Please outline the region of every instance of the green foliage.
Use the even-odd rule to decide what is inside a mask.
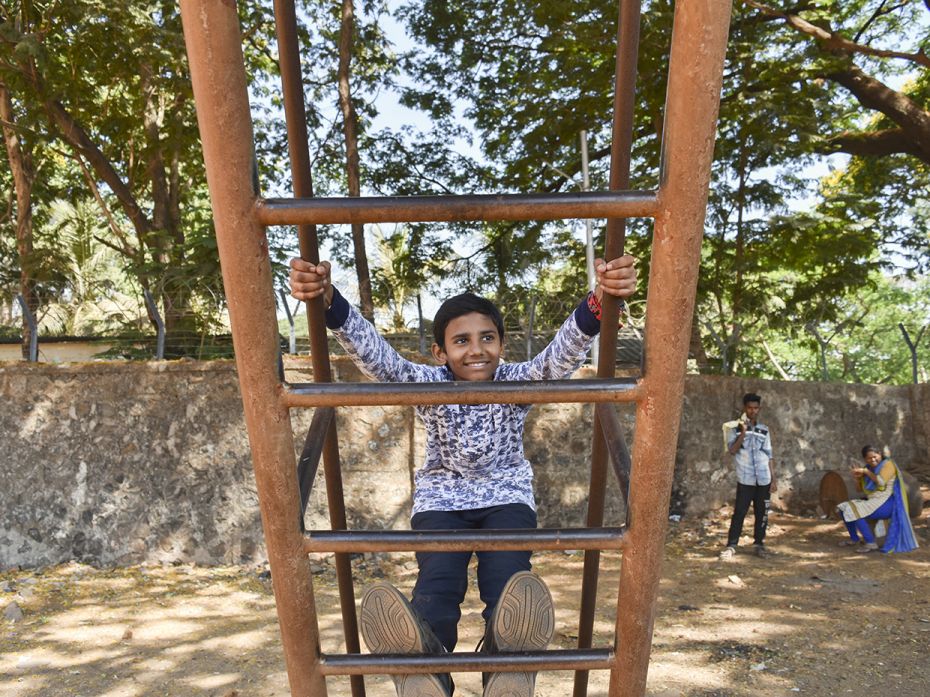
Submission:
[[[765,344],[790,379],[805,380],[827,379],[878,384],[906,384],[912,381],[911,354],[898,324],[903,324],[915,344],[921,331],[925,328],[916,347],[918,362],[918,379],[924,383],[930,375],[930,286],[926,279],[911,281],[904,277],[889,277],[874,268],[855,289],[835,300],[828,317],[787,328],[760,327],[750,336],[746,337],[740,368],[742,374],[778,379],[782,376],[765,349]],[[826,358],[826,378],[822,361]]]
[[[737,2],[730,34],[695,319],[703,339],[704,369],[777,377],[770,353],[792,378],[813,379],[835,379],[907,382],[910,368],[897,321],[917,332],[928,320],[921,277],[930,267],[926,162],[909,153],[831,160],[831,174],[813,179],[808,168],[842,147],[841,138],[898,128],[892,117],[865,107],[832,76],[853,66],[894,85],[922,110],[928,102],[928,71],[911,61],[883,56],[879,50],[920,51],[928,41],[925,3],[854,0],[792,7],[804,19],[875,51],[849,53],[794,30],[779,17]],[[178,9],[168,0],[83,0],[79,3],[7,3],[0,10],[0,79],[14,97],[16,127],[36,171],[33,205],[35,255],[22,260],[15,247],[15,197],[0,200],[0,316],[12,304],[22,268],[29,273],[43,308],[43,332],[149,330],[139,308],[142,287],[151,289],[188,339],[223,330],[224,302]],[[579,131],[589,132],[592,188],[606,188],[611,132],[617,12],[614,0],[475,1],[407,0],[393,15],[407,27],[414,44],[400,53],[390,41],[387,2],[375,0],[357,6],[351,88],[359,117],[362,184],[371,193],[395,195],[579,190]],[[375,298],[400,328],[416,294],[446,284],[492,294],[506,311],[508,326],[523,327],[532,304],[537,327],[559,324],[586,289],[584,250],[570,224],[558,221],[404,226],[374,232],[380,253],[372,268]],[[337,96],[339,5],[303,0],[296,7],[315,194],[343,195],[346,190],[345,154]],[[288,195],[290,176],[271,2],[237,2],[252,95],[259,172],[266,195]],[[647,0],[643,5],[632,164],[633,187],[656,187],[673,5],[669,0]],[[84,131],[126,191],[105,182],[89,155],[68,143],[49,109],[58,103]],[[395,124],[375,129],[382,95],[389,90],[432,119],[431,125]],[[651,222],[629,220],[626,249],[640,258],[641,288],[647,285]],[[269,229],[276,278],[283,285],[287,252],[295,246],[293,229]],[[353,264],[347,229],[323,226],[318,231],[344,265]],[[10,170],[0,163],[1,190],[11,192]],[[888,282],[877,270],[903,270],[908,277]],[[601,220],[594,231],[600,249],[604,232]]]

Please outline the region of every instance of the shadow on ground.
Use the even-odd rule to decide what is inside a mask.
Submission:
[[[763,560],[744,552],[728,563],[716,560],[727,522],[724,511],[711,519],[671,523],[658,605],[647,694],[656,697],[741,697],[777,695],[925,697],[928,693],[927,647],[930,636],[930,547],[926,511],[917,526],[922,548],[908,555],[859,555],[835,545],[842,535],[836,522],[773,515],[769,544],[775,554]],[[285,697],[288,693],[270,583],[260,569],[237,567],[143,566],[104,570],[71,564],[0,574],[0,608],[20,607],[24,616],[18,621],[5,620],[0,628],[0,694],[18,697],[185,695]],[[549,582],[558,608],[555,648],[575,647],[582,553],[542,553],[534,557],[536,568]],[[313,565],[324,652],[343,652],[335,577],[332,565],[320,560]],[[596,646],[612,645],[616,614],[619,554],[602,554],[595,632]],[[358,590],[373,578],[387,577],[409,593],[416,574],[410,557],[370,557],[353,562]],[[483,631],[474,580],[463,610],[459,649],[472,650]],[[536,690],[537,697],[566,697],[573,690],[570,672],[541,673]],[[457,696],[481,697],[480,675],[457,675]],[[368,678],[368,695],[389,697],[395,693],[388,678]],[[590,673],[588,695],[607,695],[608,673]],[[330,680],[329,695],[349,695],[347,680]]]

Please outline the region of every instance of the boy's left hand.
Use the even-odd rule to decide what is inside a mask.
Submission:
[[[602,259],[596,259],[594,265],[597,281],[595,292],[596,297],[600,300],[605,292],[622,299],[626,299],[633,295],[636,289],[636,278],[635,259],[629,255],[625,255],[607,262]]]

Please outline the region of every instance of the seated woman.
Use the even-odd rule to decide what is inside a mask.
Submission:
[[[875,535],[885,535],[886,539],[880,551],[887,552],[908,552],[918,547],[907,509],[907,498],[903,480],[894,462],[889,458],[884,458],[879,450],[867,444],[861,451],[866,467],[854,467],[852,471],[860,491],[864,493],[866,498],[846,501],[837,506],[849,532],[850,539],[840,542],[841,546],[859,544],[861,535],[864,545],[857,548],[858,552],[866,553],[878,550]],[[876,522],[875,534],[870,527],[869,521]]]

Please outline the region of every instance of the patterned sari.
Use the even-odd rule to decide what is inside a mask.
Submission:
[[[917,548],[918,544],[909,517],[906,488],[898,467],[889,457],[868,469],[877,475],[877,481],[865,476],[860,481],[860,486],[867,499],[845,501],[837,506],[847,524],[862,519],[870,518],[885,502],[891,499],[892,505],[890,518],[878,520],[875,530],[877,536],[885,535],[885,541],[882,547],[882,552],[907,552]]]

